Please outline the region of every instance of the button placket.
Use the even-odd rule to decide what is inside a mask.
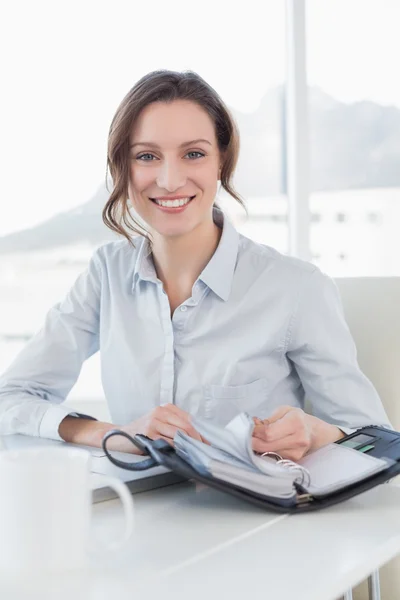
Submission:
[[[214,413],[213,400],[212,398],[211,389],[209,385],[205,385],[207,386],[204,386],[204,415],[206,419],[210,419],[213,417]]]
[[[160,399],[161,403],[173,403],[174,400],[173,395],[175,371],[174,368],[174,338],[173,329],[170,317],[170,307],[168,298],[166,294],[160,294],[162,323],[165,339],[165,351],[163,361],[163,366],[161,376],[161,380]]]
[[[175,311],[173,315],[172,322],[174,329],[175,330],[180,333],[184,328],[189,313],[188,310],[188,306],[184,305],[182,305],[176,310]]]

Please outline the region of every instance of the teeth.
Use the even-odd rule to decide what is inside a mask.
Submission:
[[[167,200],[167,201],[155,199],[155,202],[159,205],[165,207],[180,207],[185,205],[189,203],[191,199],[189,196],[188,198],[171,200]]]

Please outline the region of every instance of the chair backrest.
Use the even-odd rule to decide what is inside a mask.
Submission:
[[[380,396],[386,411],[395,429],[400,430],[400,277],[362,277],[358,278],[335,278],[342,299],[345,316],[357,347],[359,365],[367,377],[372,381]]]

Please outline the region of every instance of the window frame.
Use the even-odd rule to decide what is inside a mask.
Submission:
[[[286,101],[285,106],[286,126],[285,141],[286,145],[287,179],[286,183],[288,204],[288,242],[289,254],[311,262],[310,224],[311,218],[309,200],[309,168],[310,164],[309,153],[308,94],[307,85],[306,56],[305,0],[286,0]]]

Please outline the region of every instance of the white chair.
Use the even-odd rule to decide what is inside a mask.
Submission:
[[[342,299],[345,316],[357,347],[359,364],[366,376],[371,380],[378,392],[394,428],[400,430],[400,277],[361,277],[359,278],[339,278],[335,280]]]
[[[362,277],[358,278],[339,278],[335,280],[342,299],[345,316],[357,347],[359,365],[378,391],[389,418],[394,428],[400,431],[400,277]],[[380,570],[382,600],[393,600],[400,596],[400,558],[396,558]],[[354,600],[360,600],[368,597],[367,582],[363,582],[354,591]],[[379,599],[379,590],[371,591],[370,597]]]

